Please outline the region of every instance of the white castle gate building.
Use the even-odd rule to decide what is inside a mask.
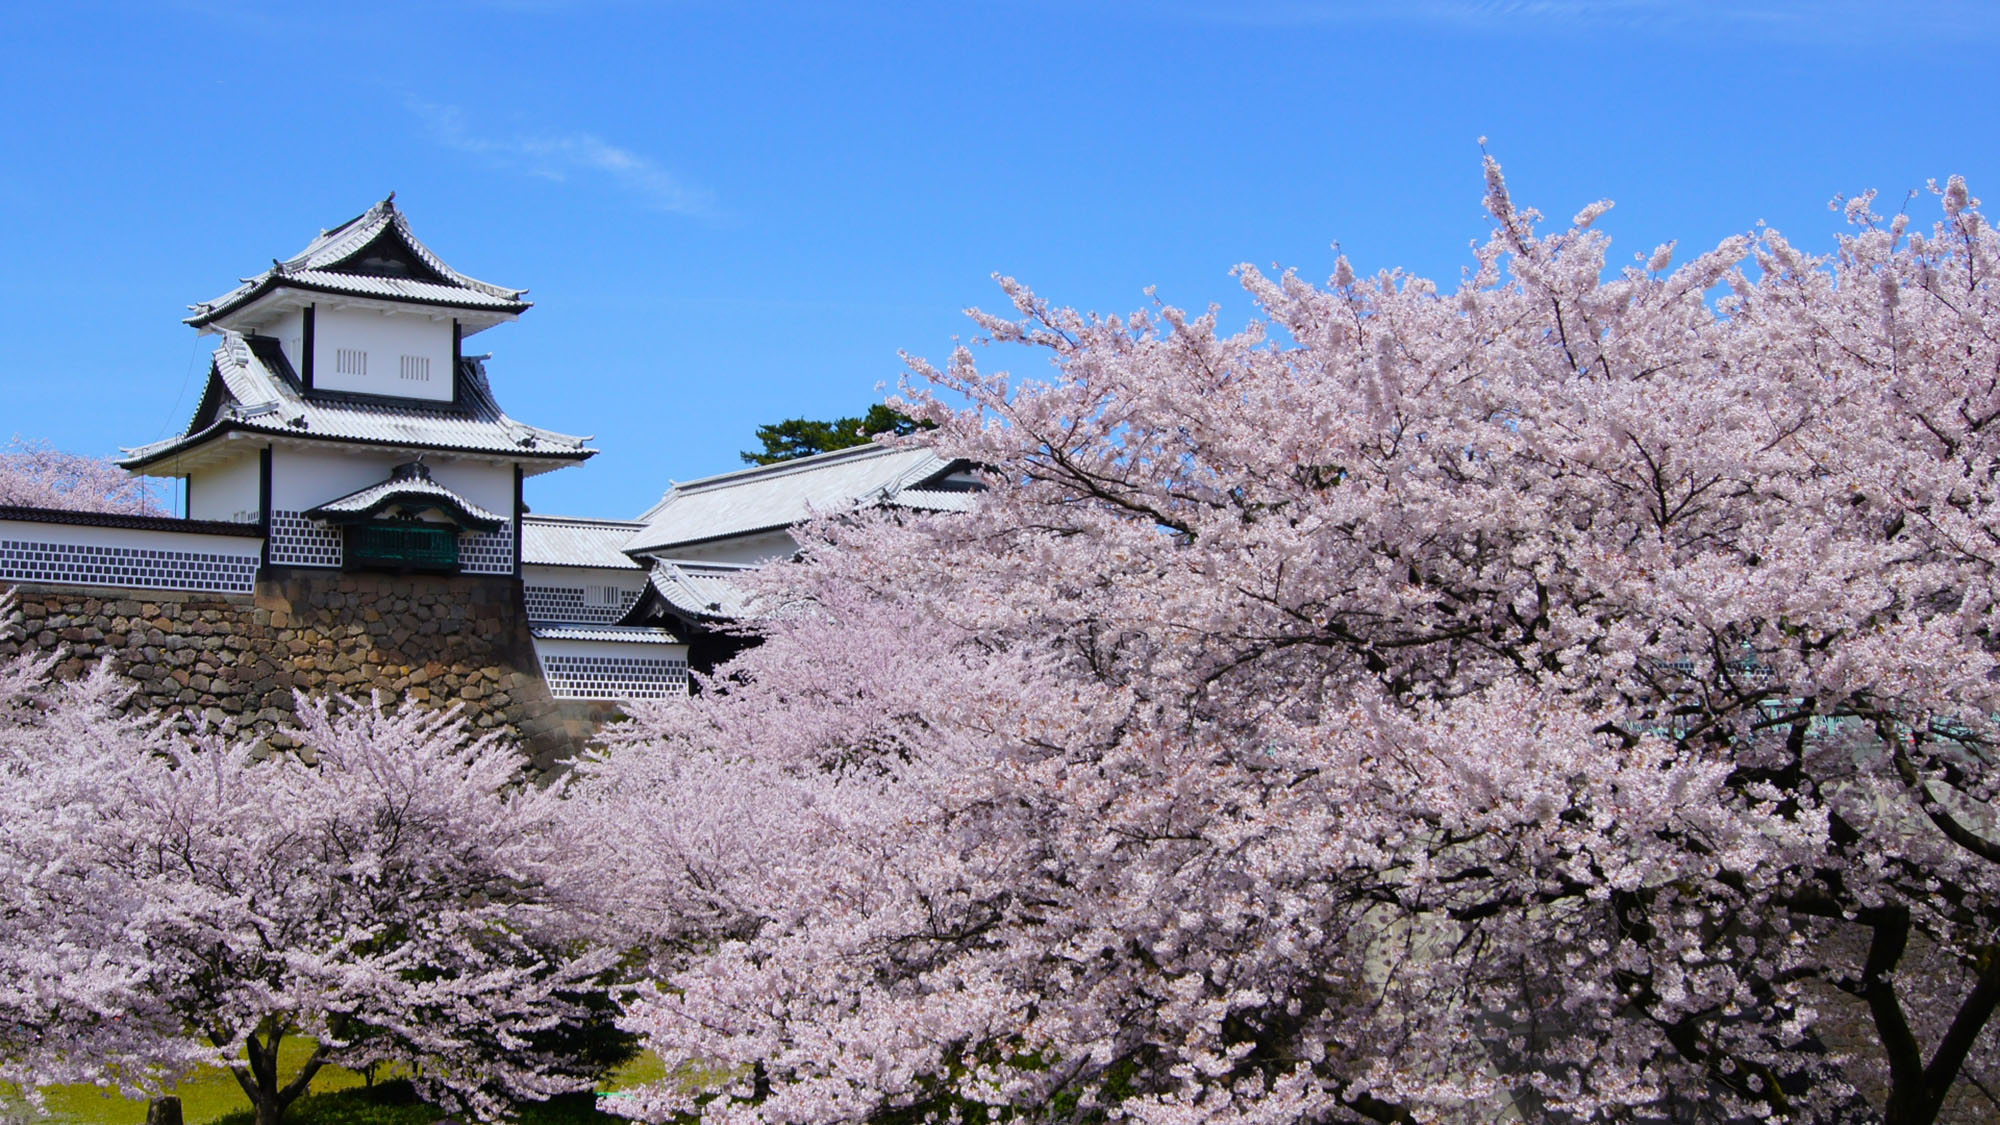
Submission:
[[[518,422],[503,411],[488,380],[487,356],[466,353],[467,338],[526,312],[525,293],[456,272],[417,238],[391,196],[215,299],[192,306],[186,324],[219,338],[199,406],[178,436],[127,450],[120,464],[137,473],[177,480],[186,493],[183,519],[0,508],[0,582],[248,594],[262,580],[296,573],[370,571],[409,576],[479,575],[516,581],[543,678],[557,700],[658,699],[686,692],[689,664],[710,669],[745,643],[732,627],[750,611],[735,581],[748,568],[795,551],[789,529],[811,515],[871,504],[953,511],[976,485],[967,465],[923,449],[865,446],[673,485],[653,508],[631,521],[527,514],[523,481],[591,458],[587,439]]]

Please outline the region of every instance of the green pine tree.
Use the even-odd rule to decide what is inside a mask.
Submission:
[[[884,433],[905,435],[930,426],[882,404],[873,404],[863,416],[837,418],[830,421],[793,418],[757,427],[756,436],[763,445],[762,452],[744,451],[739,455],[746,464],[765,465],[869,443],[874,435]]]

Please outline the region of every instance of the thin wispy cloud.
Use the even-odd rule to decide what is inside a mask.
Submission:
[[[484,135],[471,131],[458,107],[413,101],[408,104],[436,141],[452,149],[482,158],[493,164],[556,182],[596,179],[611,183],[656,210],[698,217],[712,217],[717,209],[712,193],[689,184],[653,158],[609,142],[592,133]]]
[[[1455,0],[1246,0],[1224,7],[1180,0],[1166,0],[1158,9],[1175,16],[1202,21],[1274,26],[1329,24],[1414,24],[1471,32],[1527,32],[1621,30],[1685,36],[1723,36],[1753,41],[1829,42],[1844,41],[1874,45],[1886,39],[1909,40],[1950,34],[1955,40],[2000,38],[2000,11],[1985,0],[1913,0],[1901,5],[1883,5],[1871,0]]]

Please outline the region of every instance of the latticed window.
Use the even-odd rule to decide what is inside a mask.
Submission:
[[[379,521],[351,525],[346,529],[345,562],[349,568],[386,569],[455,573],[459,568],[457,529],[448,526],[396,521]]]

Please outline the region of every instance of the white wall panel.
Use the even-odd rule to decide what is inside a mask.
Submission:
[[[248,594],[253,587],[261,551],[261,540],[253,537],[215,536],[151,530],[0,520],[0,582],[31,582],[48,584],[106,586],[139,589],[175,589]]]
[[[260,520],[260,458],[258,450],[245,444],[242,454],[229,461],[189,473],[188,518],[251,523]]]
[[[321,303],[314,314],[314,389],[449,401],[453,396],[451,320],[419,315],[393,315],[374,310],[333,308]]]

